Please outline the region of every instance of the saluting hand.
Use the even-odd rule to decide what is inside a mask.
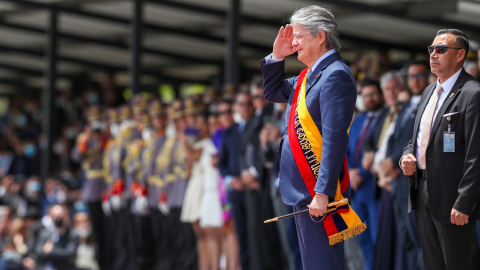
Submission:
[[[283,58],[286,56],[293,54],[295,51],[294,47],[292,46],[293,38],[293,26],[289,24],[287,24],[284,28],[283,25],[280,29],[273,46],[273,51],[272,58],[276,59]]]
[[[416,170],[417,167],[416,166],[417,161],[414,155],[410,154],[408,154],[402,158],[401,162],[403,173],[408,176],[410,176],[414,174]]]
[[[310,205],[306,205],[309,209],[309,213],[313,216],[317,217],[322,216],[327,213],[328,200],[328,196],[326,195],[320,194],[316,194],[312,201]]]

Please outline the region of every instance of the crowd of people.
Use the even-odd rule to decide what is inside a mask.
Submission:
[[[40,131],[42,116],[40,98],[10,97],[8,112],[2,117],[0,145],[0,270],[21,269],[173,269],[229,270],[250,269],[303,269],[294,219],[265,224],[264,220],[293,212],[292,208],[281,201],[279,194],[279,146],[286,129],[285,112],[288,104],[270,104],[264,100],[262,78],[256,78],[237,89],[227,87],[220,92],[210,88],[202,95],[193,95],[165,104],[155,92],[149,99],[139,94],[126,101],[110,76],[98,87],[88,87],[81,92],[63,91],[55,99],[53,161],[52,175],[43,182],[40,178],[40,152],[44,149],[45,139]],[[413,123],[422,92],[428,84],[436,80],[427,62],[414,61],[397,70],[383,70],[363,57],[350,65],[358,80],[357,112],[351,126],[347,156],[352,192],[352,207],[369,228],[357,238],[346,241],[345,252],[348,269],[397,269],[414,270],[423,268],[416,215],[407,211],[408,179],[401,173],[398,162],[413,132]],[[478,64],[469,61],[465,69],[478,78]]]

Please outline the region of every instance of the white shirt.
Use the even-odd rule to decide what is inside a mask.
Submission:
[[[406,110],[407,110],[403,116],[403,119],[401,119],[401,127],[405,127],[405,123],[411,115],[411,114],[415,108],[416,107],[417,107],[420,102],[421,98],[421,95],[416,95],[412,97],[410,101],[409,106]]]
[[[394,113],[391,124],[388,127],[381,145],[379,147],[374,156],[374,161],[372,166],[374,170],[378,172],[379,170],[380,162],[384,160],[385,160],[387,151],[389,138],[393,135],[394,131],[395,131],[396,121],[398,117],[398,113]]]
[[[443,83],[439,83],[439,79],[437,79],[436,88],[439,84],[442,86],[443,90],[440,96],[437,104],[435,110],[432,122],[431,128],[432,128],[439,109],[443,104],[449,93],[453,87],[458,78],[460,74],[462,69],[460,69],[452,76]],[[421,140],[423,131],[423,127],[426,121],[425,116],[427,115],[423,112],[417,136],[417,141],[416,154],[418,167],[422,169],[426,169],[421,167],[419,163],[420,151]],[[433,93],[424,111],[424,112],[428,111],[433,104],[432,99]]]

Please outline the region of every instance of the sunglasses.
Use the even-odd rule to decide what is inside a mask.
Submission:
[[[443,54],[447,52],[447,49],[458,49],[460,50],[464,48],[460,48],[448,47],[445,45],[439,45],[435,46],[428,46],[428,50],[429,54],[432,54],[434,50],[437,54]]]

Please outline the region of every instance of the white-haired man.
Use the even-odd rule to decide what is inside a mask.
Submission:
[[[288,129],[281,145],[280,190],[283,201],[298,211],[309,208],[310,215],[297,215],[295,219],[299,238],[304,269],[344,269],[343,245],[339,239],[353,230],[362,231],[362,224],[356,215],[347,205],[345,211],[346,215],[354,215],[351,220],[356,220],[355,225],[326,207],[328,203],[344,197],[350,198],[350,190],[345,156],[348,143],[348,132],[354,113],[357,92],[354,77],[350,69],[342,60],[338,51],[340,47],[336,22],[331,12],[318,6],[308,6],[295,11],[290,20],[291,24],[281,27],[273,47],[273,53],[262,60],[262,68],[264,79],[264,96],[267,101],[278,103],[288,103],[286,114]],[[299,60],[309,67],[298,76],[285,80],[284,58],[296,52]],[[326,215],[324,222],[312,221],[317,217]]]

